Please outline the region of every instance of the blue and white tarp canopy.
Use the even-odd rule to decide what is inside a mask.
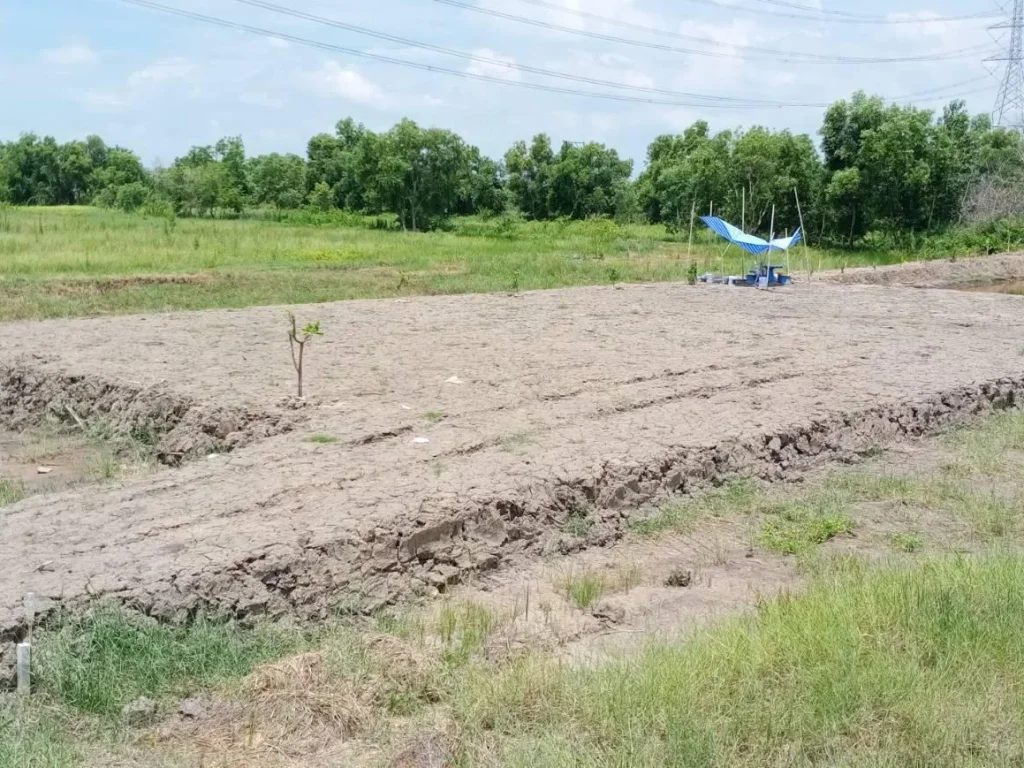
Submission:
[[[747,234],[738,228],[717,217],[705,216],[700,219],[716,233],[728,241],[755,255],[759,255],[767,252],[786,251],[802,239],[802,234],[799,228],[790,237],[773,239],[769,242],[753,235]]]

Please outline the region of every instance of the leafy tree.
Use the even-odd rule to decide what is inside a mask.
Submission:
[[[293,154],[283,155],[273,153],[253,158],[249,162],[248,175],[253,203],[271,205],[280,208],[298,208],[305,198],[306,178],[306,164],[303,158]]]
[[[548,202],[548,189],[551,168],[555,159],[550,140],[546,134],[537,134],[529,146],[521,140],[506,152],[504,160],[507,183],[510,198],[519,210],[529,218],[544,219],[549,217]]]
[[[411,120],[405,119],[374,141],[372,148],[368,148],[376,162],[362,170],[367,173],[364,188],[370,201],[383,209],[397,213],[403,229],[428,229],[454,212],[468,151],[462,139],[452,132],[439,129],[423,129]]]
[[[579,146],[565,142],[562,146],[555,162],[551,164],[547,177],[547,209],[550,215],[579,219],[595,216],[611,215],[615,212],[616,198],[620,187],[628,181],[632,170],[632,161],[619,159],[617,152],[597,143],[589,143]]]

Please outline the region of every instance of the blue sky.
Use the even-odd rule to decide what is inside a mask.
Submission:
[[[678,132],[697,119],[707,119],[715,129],[760,125],[814,133],[824,111],[816,107],[710,108],[706,106],[630,103],[543,92],[412,69],[174,17],[111,0],[0,0],[0,140],[10,140],[27,130],[69,139],[93,133],[138,151],[147,163],[168,162],[194,145],[241,133],[250,153],[303,151],[309,137],[349,115],[375,129],[385,129],[404,116],[456,131],[492,156],[500,156],[512,142],[544,130],[556,141],[604,141],[641,165],[648,142],[657,134]],[[781,0],[872,17],[913,19],[915,23],[879,25],[792,19],[779,14],[807,15],[764,0],[545,0],[547,8],[521,0],[459,0],[468,4],[581,30],[724,54],[718,57],[696,56],[622,44],[510,21],[429,0],[273,0],[277,5],[476,55],[476,60],[461,59],[281,15],[232,0],[158,0],[163,4],[369,53],[498,78],[672,101],[682,98],[568,82],[499,66],[501,61],[637,87],[792,103],[830,102],[862,88],[891,98],[972,81],[919,99],[920,106],[937,107],[950,97],[964,94],[972,112],[991,111],[998,81],[983,52],[935,61],[854,65],[815,61],[751,60],[749,46],[832,56],[905,57],[971,48],[996,48],[983,20],[929,21],[933,18],[999,10],[994,0]],[[638,25],[717,41],[717,45],[691,43],[622,25]],[[551,6],[609,17],[620,25],[563,12]]]

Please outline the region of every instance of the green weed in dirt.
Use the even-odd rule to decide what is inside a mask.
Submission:
[[[802,554],[828,541],[838,535],[851,532],[853,528],[853,521],[848,515],[842,512],[821,508],[818,504],[797,503],[781,505],[776,508],[763,525],[759,539],[764,548],[784,554],[795,555]]]
[[[6,479],[0,479],[0,507],[11,504],[21,500],[25,496],[23,484],[14,480]]]
[[[586,569],[570,573],[563,577],[560,583],[561,590],[568,601],[577,608],[584,611],[591,610],[605,594],[628,592],[641,582],[641,572],[638,567],[632,566],[620,570],[602,571]]]
[[[592,513],[592,509],[588,504],[576,502],[571,502],[568,508],[568,514],[565,526],[566,532],[578,537],[585,536],[593,527],[595,523]]]
[[[740,478],[727,483],[723,487],[671,502],[662,506],[653,514],[631,521],[630,528],[641,535],[651,535],[666,531],[684,532],[706,517],[720,517],[733,514],[744,515],[754,512],[765,502],[765,494],[747,479]]]
[[[563,589],[566,597],[572,605],[581,610],[588,610],[594,606],[605,592],[606,586],[604,578],[599,574],[589,570],[568,575],[563,582]]]
[[[916,533],[900,532],[893,535],[891,538],[893,546],[897,549],[905,552],[912,553],[917,551],[922,548],[924,544],[924,540],[922,536]]]
[[[320,433],[316,433],[309,436],[306,440],[311,443],[320,444],[333,444],[338,442],[338,438],[331,435]]]
[[[81,617],[67,619],[58,628],[41,633],[37,643],[35,680],[41,692],[74,709],[102,716],[117,716],[126,703],[137,697],[185,696],[197,689],[244,676],[255,664],[277,658],[300,649],[304,642],[302,634],[269,625],[246,628],[233,624],[201,619],[186,627],[168,626],[112,608],[100,607]]]
[[[444,658],[449,664],[458,665],[465,663],[473,653],[482,647],[499,624],[498,616],[490,607],[476,602],[468,601],[457,603],[447,603],[441,607],[437,622],[437,631],[444,648]]]

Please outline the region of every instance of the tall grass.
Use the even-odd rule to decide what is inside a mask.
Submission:
[[[266,624],[249,629],[230,623],[199,620],[186,627],[168,626],[112,608],[100,607],[83,616],[65,621],[57,629],[43,633],[39,640],[37,684],[42,693],[78,711],[108,717],[118,715],[124,704],[139,696],[153,697],[184,696],[224,681],[243,677],[254,665],[303,649],[305,642],[302,633]]]
[[[828,765],[919,766],[1011,765],[1024,754],[1024,632],[1024,561],[1016,555],[974,560],[951,559],[878,572],[855,562],[815,583],[805,594],[764,603],[754,616],[717,626],[684,645],[652,645],[634,659],[603,667],[572,669],[538,655],[525,656],[499,670],[480,668],[454,702],[465,745],[463,765],[498,764],[509,766],[703,766]]]
[[[638,281],[685,281],[692,261],[704,270],[738,272],[752,263],[733,249],[723,260],[721,244],[701,229],[689,254],[686,235],[670,236],[661,225],[622,225],[610,220],[523,222],[508,217],[455,219],[448,231],[425,233],[399,232],[359,224],[350,217],[312,221],[300,218],[228,220],[174,219],[79,207],[74,208],[12,208],[6,212],[6,231],[0,234],[0,275],[6,300],[0,305],[0,319],[25,318],[310,302],[357,298],[519,290]],[[799,250],[792,255],[793,269],[817,269],[894,260],[879,253],[840,254]]]

